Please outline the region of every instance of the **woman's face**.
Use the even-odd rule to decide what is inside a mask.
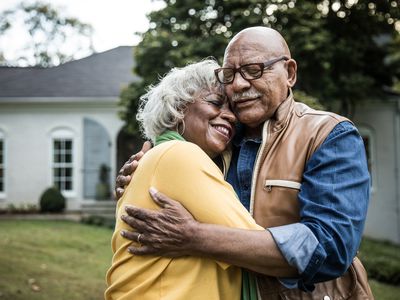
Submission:
[[[195,95],[195,102],[188,105],[185,111],[184,121],[185,123],[185,129],[183,137],[188,141],[196,144],[212,158],[213,158],[222,153],[234,135],[234,124],[236,119],[230,108],[226,97],[216,88],[215,88],[210,91],[202,91]]]

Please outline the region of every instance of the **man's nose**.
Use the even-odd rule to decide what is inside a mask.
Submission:
[[[235,75],[233,82],[231,83],[233,91],[236,92],[241,92],[241,91],[249,89],[251,85],[249,81],[243,78],[240,72],[237,72]]]

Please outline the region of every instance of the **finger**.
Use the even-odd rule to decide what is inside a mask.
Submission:
[[[122,170],[122,175],[123,175],[127,176],[132,174],[135,168],[136,170],[137,166],[137,161],[134,161],[130,163],[127,163],[122,167],[121,172]]]
[[[134,161],[130,164],[130,169],[131,173],[129,174],[132,174],[137,168],[139,164],[140,163],[136,160]]]
[[[132,155],[131,155],[127,162],[125,163],[130,163],[134,161],[136,159],[137,153]]]
[[[129,158],[128,163],[130,163],[136,160],[140,160],[141,158],[144,154],[145,153],[153,147],[149,141],[145,141],[142,146],[141,150],[138,153],[134,154]]]
[[[122,196],[124,192],[124,189],[119,187],[115,189],[116,193],[116,197],[118,201]]]
[[[138,242],[138,239],[139,233],[137,232],[125,230],[121,230],[120,232],[121,236],[129,240],[136,242]],[[142,235],[140,240],[141,244],[143,242]]]
[[[143,221],[127,215],[122,215],[120,219],[124,222],[129,226],[134,229],[138,232],[146,232],[148,227],[146,223]]]
[[[147,141],[142,145],[142,149],[139,152],[135,154],[133,160],[132,158],[132,162],[134,161],[138,161],[143,157],[146,152],[152,148],[151,142]]]
[[[151,149],[152,148],[152,144],[148,141],[146,141],[143,145],[141,151],[141,152],[145,153]]]
[[[116,180],[116,184],[117,186],[122,188],[127,185],[128,185],[131,179],[131,176],[129,175],[119,175]]]
[[[128,247],[127,251],[132,254],[135,255],[148,255],[153,254],[151,255],[157,254],[158,250],[146,245],[136,246],[138,247],[131,245],[133,246]]]
[[[150,187],[149,192],[152,198],[156,204],[163,208],[168,208],[166,207],[171,206],[177,203],[176,201],[171,199],[162,193],[158,191],[154,187]]]
[[[141,208],[130,205],[126,205],[125,208],[125,210],[129,216],[142,220],[152,220],[158,218],[155,216],[157,213],[156,211],[144,208]]]

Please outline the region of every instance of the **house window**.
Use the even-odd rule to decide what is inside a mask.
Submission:
[[[5,191],[5,157],[4,140],[3,136],[0,131],[0,194],[3,194]]]
[[[72,191],[74,187],[73,184],[73,140],[69,138],[53,138],[53,184],[61,191]]]
[[[359,129],[361,137],[362,137],[364,144],[367,159],[368,169],[370,174],[371,180],[371,185],[374,186],[374,184],[372,184],[376,181],[374,180],[375,174],[374,167],[375,169],[374,162],[374,152],[375,154],[374,147],[374,137],[373,132],[370,128],[366,127],[360,127]]]
[[[366,135],[363,135],[362,137],[365,149],[367,159],[368,167],[369,172],[371,173],[372,164],[371,151],[371,140],[370,136]]]

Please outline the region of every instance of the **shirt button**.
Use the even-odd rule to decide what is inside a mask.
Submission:
[[[330,297],[326,295],[327,296],[324,296],[323,300],[331,300],[331,298]]]

